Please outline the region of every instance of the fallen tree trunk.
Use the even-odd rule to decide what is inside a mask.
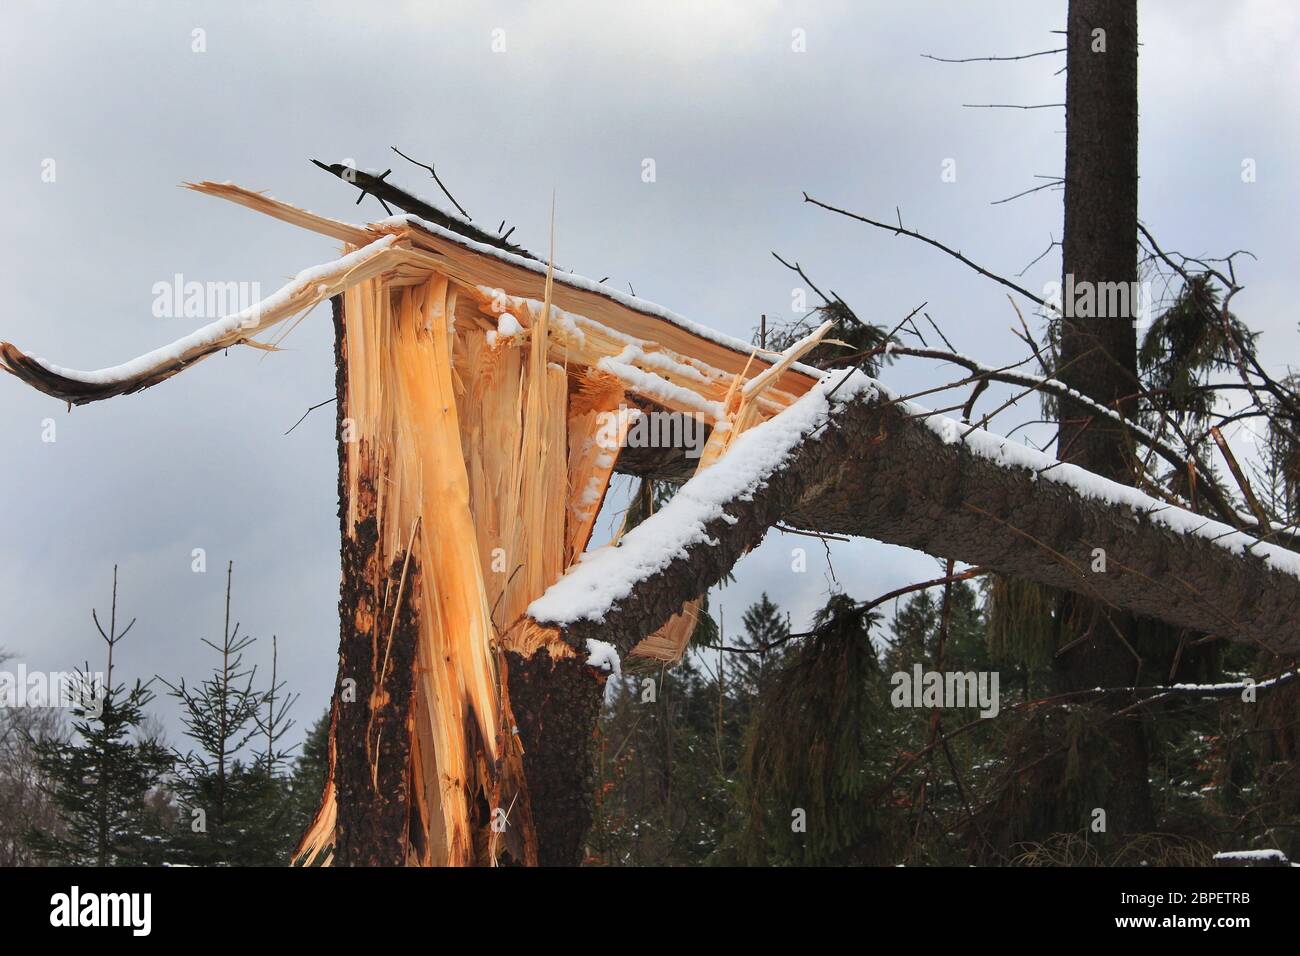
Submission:
[[[785,413],[740,437],[722,465],[686,484],[664,509],[628,534],[620,546],[591,554],[530,607],[530,614],[576,647],[589,637],[611,641],[624,653],[722,576],[778,522],[818,532],[864,536],[1074,591],[1105,604],[1236,641],[1253,642],[1282,655],[1300,652],[1300,556],[986,432],[894,399],[862,375],[826,400],[844,372],[838,372]]]

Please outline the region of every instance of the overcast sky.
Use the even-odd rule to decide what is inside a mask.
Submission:
[[[427,175],[388,151],[390,145],[430,162],[478,222],[516,224],[515,241],[544,251],[551,195],[556,194],[556,258],[564,267],[620,286],[745,340],[762,314],[788,320],[798,279],[770,258],[771,249],[800,261],[819,285],[836,290],[864,317],[891,326],[921,302],[961,351],[992,361],[1018,356],[1004,291],[932,250],[801,203],[801,192],[879,218],[901,217],[998,272],[1015,275],[1061,233],[1061,192],[1046,190],[1005,205],[989,204],[1062,172],[1063,111],[963,109],[962,103],[1061,103],[1063,55],[1006,63],[940,64],[919,56],[1016,55],[1060,46],[1065,0],[1013,2],[412,3],[168,3],[8,3],[0,39],[0,102],[3,115],[0,338],[70,368],[111,366],[167,342],[207,320],[154,317],[154,284],[173,280],[258,283],[267,294],[303,268],[335,257],[334,242],[175,186],[185,180],[229,180],[352,222],[383,217],[383,209],[309,164],[310,157],[394,170],[392,179],[433,196]],[[269,667],[271,634],[279,635],[281,675],[300,693],[303,724],[325,709],[336,673],[338,561],[334,412],[325,408],[284,436],[306,407],[333,396],[332,334],[325,307],[299,325],[276,356],[239,348],[143,393],[73,410],[6,377],[0,381],[0,502],[0,643],[34,669],[64,669],[102,654],[89,609],[107,609],[113,563],[120,564],[119,613],[140,618],[117,658],[123,676],[200,677],[215,661],[198,639],[219,637],[226,561],[235,561],[234,616],[259,640],[250,657]],[[1234,310],[1264,335],[1262,353],[1275,368],[1298,360],[1297,297],[1300,3],[1157,0],[1140,4],[1141,216],[1166,248],[1210,256],[1250,248]],[[766,589],[801,628],[832,587],[820,544],[774,532],[712,600],[733,634],[745,607]],[[832,547],[839,585],[862,600],[936,572],[934,558],[865,541]],[[956,378],[951,369],[896,365],[883,378],[900,390]],[[1036,291],[1060,272],[1053,253],[1020,280]],[[808,547],[808,573],[790,573],[790,548]],[[165,699],[154,707],[179,740],[177,712]],[[205,549],[207,573],[191,571],[194,549]],[[1255,160],[1256,182],[1242,182],[1242,160]],[[656,182],[642,182],[643,159],[655,160]],[[955,161],[956,182],[943,182],[944,161]],[[52,417],[56,441],[41,440]]]

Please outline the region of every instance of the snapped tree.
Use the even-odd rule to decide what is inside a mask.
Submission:
[[[556,270],[498,236],[439,211],[362,169],[324,167],[413,215],[360,226],[327,219],[230,184],[200,183],[192,187],[344,242],[345,256],[305,272],[259,307],[225,319],[124,366],[88,374],[57,368],[0,342],[0,365],[41,390],[77,405],[146,388],[231,345],[273,346],[256,335],[330,298],[334,308],[341,552],[339,672],[331,712],[329,770],[319,811],[300,848],[305,862],[377,865],[578,863],[591,816],[589,785],[593,732],[611,652],[669,662],[682,656],[703,596],[774,524],[875,538],[1070,592],[1088,602],[1288,654],[1300,648],[1293,624],[1300,574],[1291,539],[1240,515],[1208,473],[1198,485],[1215,518],[1170,494],[1157,498],[1132,488],[1116,463],[1120,438],[1185,464],[1181,451],[1130,421],[1126,379],[1108,365],[1080,389],[1047,374],[1021,383],[1062,399],[1063,457],[1091,448],[1072,465],[1007,441],[972,424],[977,389],[1009,376],[966,360],[977,388],[958,420],[930,413],[852,368],[823,373],[799,362],[824,355],[833,330],[852,322],[844,303],[827,299],[828,317],[773,353],[726,339],[653,305]],[[1099,162],[1109,194],[1069,198],[1066,266],[1095,282],[1132,274],[1131,242],[1087,236],[1089,214],[1131,234],[1134,185],[1112,182],[1128,172],[1136,130],[1120,132],[1115,156],[1088,140],[1132,94],[1126,56],[1137,47],[1127,4],[1097,4],[1092,13],[1119,16],[1109,35],[1117,72],[1069,78],[1076,109],[1068,167],[1079,187]],[[584,554],[614,471],[686,482],[669,503],[597,554]],[[1132,329],[1062,326],[1062,370],[1099,358],[1089,340],[1101,338],[1125,375],[1132,375]],[[666,414],[670,423],[703,417],[709,432],[698,459],[686,457],[681,439],[642,446],[628,439],[635,424]],[[858,329],[857,365],[880,361],[893,336]],[[823,622],[826,633],[862,634],[865,623],[847,606]],[[1087,667],[1111,668],[1116,652],[1093,635]],[[833,702],[850,710],[858,727],[872,700]],[[1108,556],[1109,573],[1089,572],[1098,550]],[[1142,816],[1141,788],[1132,788],[1132,819]],[[865,673],[866,658],[845,665]]]

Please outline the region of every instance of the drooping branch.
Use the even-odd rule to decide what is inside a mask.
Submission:
[[[1220,259],[1201,259],[1163,250],[1147,227],[1139,222],[1138,229],[1150,249],[1149,258],[1164,263],[1190,288],[1195,284],[1193,274],[1187,267],[1189,263],[1199,268],[1201,273],[1219,283],[1224,288],[1224,297],[1216,312],[1201,304],[1206,313],[1206,318],[1220,325],[1226,342],[1231,350],[1242,385],[1260,407],[1265,407],[1258,391],[1266,391],[1293,417],[1300,417],[1300,394],[1267,373],[1250,343],[1243,340],[1232,324],[1229,306],[1232,298],[1245,288],[1236,279],[1235,258],[1241,255],[1254,256],[1246,250],[1238,250]],[[1226,271],[1212,267],[1209,262],[1220,262]],[[1252,373],[1259,381],[1252,379]]]
[[[258,332],[305,312],[348,286],[389,269],[394,262],[394,236],[383,236],[350,254],[299,273],[291,282],[256,304],[215,321],[174,342],[118,366],[91,371],[65,369],[24,352],[8,342],[0,342],[0,367],[38,390],[77,405],[133,393],[159,383],[212,354],[239,344],[255,344],[252,339]]]

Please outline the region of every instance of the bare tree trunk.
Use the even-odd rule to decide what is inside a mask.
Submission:
[[[1063,316],[1060,327],[1060,379],[1078,391],[1131,417],[1138,388],[1134,318],[1137,271],[1138,108],[1137,87],[1137,13],[1135,0],[1070,0],[1067,29],[1066,149],[1063,248]],[[1128,686],[1136,683],[1135,628],[1131,615],[1107,611],[1090,600],[1070,594],[1062,607],[1063,644],[1086,634],[1087,638],[1057,659],[1056,677],[1063,691],[1099,686]],[[1141,716],[1136,715],[1109,723],[1106,809],[1109,830],[1121,832],[1147,831],[1153,824],[1147,772],[1148,755]],[[1130,445],[1121,422],[1092,415],[1076,401],[1061,401],[1058,457],[1119,482],[1132,485],[1134,472]],[[1105,314],[1102,305],[1117,282],[1123,284],[1125,308],[1120,314]],[[1071,289],[1093,296],[1091,314],[1079,316]]]

